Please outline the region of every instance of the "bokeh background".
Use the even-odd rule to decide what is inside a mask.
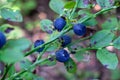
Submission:
[[[45,66],[47,65],[41,66],[37,66],[33,73],[38,75],[42,77],[41,80],[43,79],[44,80],[120,80],[120,67],[118,64],[118,68],[115,70],[110,70],[108,69],[99,62],[96,58],[96,52],[94,49],[93,51],[87,52],[84,54],[79,54],[71,55],[76,62],[77,63],[77,67],[78,69],[76,73],[72,74],[68,73],[65,69],[64,64],[57,62],[57,64],[53,66]],[[29,39],[33,42],[38,39],[42,39],[47,40],[49,36],[48,34],[40,29],[40,21],[44,19],[49,19],[53,21],[58,15],[49,8],[49,1],[51,0],[15,0],[14,3],[13,5],[12,3],[13,8],[18,9],[20,9],[23,16],[23,22],[19,23],[8,21],[2,19],[0,20],[0,24],[8,23],[9,26],[9,24],[16,27],[15,28],[16,31],[11,32],[10,34],[16,34],[16,33],[18,34],[13,36],[16,37],[25,37]],[[96,31],[101,29],[101,25],[105,20],[105,19],[104,15],[101,15],[96,18],[97,20],[97,25],[94,26],[88,30],[88,34],[96,32]],[[110,46],[106,48],[109,49],[109,50],[117,53],[119,60],[120,58],[120,51],[115,49],[111,46]],[[120,17],[120,10],[118,7],[118,9],[110,13],[108,17],[112,14],[116,13],[117,18],[119,19]],[[36,58],[37,54],[34,54],[27,57],[31,62],[34,62]],[[100,10],[101,9],[99,5],[96,5],[92,10],[92,12],[96,12]],[[79,43],[77,46],[81,45],[84,47],[88,45],[89,41],[84,41],[83,43]],[[72,36],[71,35],[72,39],[73,40],[81,38],[82,37],[74,36],[76,35]],[[16,70],[20,72],[19,65],[20,64],[16,64]],[[42,57],[49,55],[47,54],[52,54],[52,52],[48,53],[47,53]],[[30,75],[29,75],[25,77],[28,77],[29,79]],[[67,0],[65,1],[69,1],[71,0]],[[93,0],[93,4],[94,2],[94,0]],[[11,37],[13,37],[12,35]]]

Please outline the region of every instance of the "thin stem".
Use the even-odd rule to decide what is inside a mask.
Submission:
[[[116,8],[118,7],[114,6],[109,8],[103,9],[92,16],[94,17],[98,16],[98,15],[111,10]]]
[[[76,3],[71,13],[71,16],[68,18],[71,19],[72,18],[78,6],[80,0],[76,0]]]
[[[5,80],[5,78],[8,72],[13,64],[9,64],[11,65],[6,66],[6,69],[4,74],[1,80]]]
[[[48,46],[46,46],[43,51],[39,54],[36,61],[40,60],[42,56],[45,52],[47,50]]]

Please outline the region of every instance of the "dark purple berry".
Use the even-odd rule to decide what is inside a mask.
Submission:
[[[62,43],[62,47],[64,47],[71,43],[71,37],[67,35],[64,35],[60,37],[60,39]]]
[[[43,40],[36,40],[34,44],[34,48],[35,48],[45,43]],[[40,48],[36,51],[38,52],[42,52],[44,48],[44,47]]]
[[[76,35],[81,36],[85,35],[86,33],[86,26],[83,24],[80,23],[76,24],[73,26],[73,30]]]
[[[60,62],[64,62],[68,61],[70,57],[68,52],[65,50],[63,49],[59,49],[61,50],[56,51],[55,56],[56,54],[56,60]]]
[[[0,33],[0,48],[2,48],[6,43],[6,37],[1,31]]]
[[[54,28],[59,31],[61,31],[64,27],[66,24],[66,22],[64,18],[60,17],[61,18],[57,18],[54,22],[53,25],[54,23]]]

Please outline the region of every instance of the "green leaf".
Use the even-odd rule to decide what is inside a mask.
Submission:
[[[49,40],[51,40],[51,41],[55,39],[56,37],[57,39],[57,35],[60,35],[58,31],[57,30],[55,31],[50,35],[49,36]]]
[[[90,11],[86,10],[79,10],[78,14],[82,16],[91,16],[92,14]]]
[[[118,59],[115,53],[108,52],[106,49],[100,49],[102,50],[98,50],[97,53],[97,58],[106,68],[111,69],[115,69],[117,67],[118,63]]]
[[[60,44],[62,43],[58,42],[58,40],[57,40],[53,42],[48,45],[49,47],[48,46],[47,51],[53,51],[57,49],[62,45]]]
[[[70,9],[74,8],[75,4],[75,2],[73,1],[69,1],[65,4],[64,8],[69,9]]]
[[[108,18],[102,25],[102,28],[105,29],[112,30],[116,30],[118,25],[118,22],[116,17],[112,17]]]
[[[53,43],[54,44],[51,44],[47,50],[48,51],[53,51],[57,49],[58,47],[58,45]]]
[[[67,71],[70,73],[75,73],[77,69],[77,66],[75,62],[70,58],[67,62],[64,63],[65,66]]]
[[[62,0],[50,0],[50,1],[49,5],[51,9],[55,12],[59,14],[63,13],[64,3],[64,1]]]
[[[120,49],[120,37],[116,38],[113,42],[113,44],[115,48]]]
[[[79,62],[83,60],[84,59],[84,55],[87,55],[85,51],[80,51],[74,54],[75,59]]]
[[[0,0],[0,8],[5,7],[3,6],[9,6],[11,4],[8,4],[7,0]],[[7,4],[8,5],[6,5],[6,4]]]
[[[40,26],[42,30],[46,32],[51,33],[53,30],[52,25],[53,27],[53,22],[51,20],[45,19],[40,21]]]
[[[10,48],[0,51],[0,61],[2,61],[9,64],[12,63],[22,60],[24,57],[22,52],[18,50],[11,47],[8,47]]]
[[[103,8],[108,8],[113,6],[114,2],[114,0],[96,0],[98,5],[102,6],[100,7]]]
[[[38,77],[36,75],[31,72],[26,72],[22,74],[21,77],[22,78],[26,80],[32,80],[36,77]]]
[[[25,38],[22,38],[18,39],[12,39],[8,40],[4,48],[8,48],[17,49],[21,51],[23,51],[29,48],[31,44],[31,41]]]
[[[88,20],[82,23],[85,24],[87,26],[93,26],[97,25],[98,22],[97,21],[95,18],[91,18],[93,19]]]
[[[8,34],[6,34],[8,40],[9,39],[16,39],[20,38],[24,36],[24,32],[23,31],[20,27],[16,26],[14,26],[10,27],[15,29],[13,30]],[[1,26],[4,27],[5,27],[5,26]],[[6,27],[7,27],[8,26],[6,26]]]
[[[26,59],[20,62],[20,68],[24,70],[28,69],[32,64],[33,63],[28,60]]]
[[[90,43],[92,47],[96,48],[100,48],[108,46],[110,44],[114,37],[114,35],[111,31],[107,30],[102,30],[97,32],[96,32],[90,40]]]
[[[8,8],[2,8],[1,10],[1,14],[2,18],[3,18],[9,21],[20,22],[24,21],[23,20],[21,13],[17,10],[13,10]]]
[[[28,49],[31,43],[28,39],[22,38],[20,39],[14,39],[8,40],[4,47],[0,50],[0,60],[6,63],[12,63],[22,60],[24,58],[23,51],[27,49],[27,47]]]
[[[81,20],[85,19],[93,15],[90,11],[86,10],[81,10],[77,13],[82,17],[77,21],[80,22],[81,22]],[[98,23],[96,19],[95,18],[91,18],[91,19],[84,22],[82,23],[85,24],[87,26],[94,26]]]
[[[81,8],[87,8],[89,4],[89,0],[79,0],[78,7]]]
[[[34,74],[31,72],[26,72],[22,74],[21,73],[21,78],[23,78],[18,80],[24,80],[22,79],[27,80],[46,80],[44,78],[38,75]],[[19,79],[14,79],[17,80]],[[17,78],[18,78],[18,77],[17,76]]]
[[[44,78],[32,73],[33,72],[26,72],[22,74],[22,78],[26,80],[46,80]],[[14,80],[19,80],[17,79],[16,79]]]

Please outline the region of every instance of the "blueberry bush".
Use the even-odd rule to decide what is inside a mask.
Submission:
[[[120,1],[118,0],[93,0],[95,1],[89,0],[51,0],[49,2],[49,7],[56,13],[57,17],[53,20],[48,19],[44,19],[40,20],[40,29],[44,32],[46,32],[48,36],[48,40],[38,39],[34,42],[33,42],[27,38],[21,36],[22,32],[19,28],[19,27],[9,24],[10,22],[21,23],[25,20],[24,19],[23,15],[24,15],[28,14],[27,10],[32,10],[35,6],[34,0],[29,1],[30,4],[24,3],[18,0],[0,0],[0,21],[1,19],[0,26],[0,70],[1,80],[42,80],[41,77],[31,73],[35,70],[36,66],[48,65],[49,66],[55,66],[57,62],[63,63],[67,72],[73,74],[77,73],[78,69],[77,68],[78,65],[76,63],[77,61],[81,62],[82,60],[81,59],[83,55],[87,53],[91,54],[95,53],[96,58],[102,65],[104,67],[107,69],[114,70],[118,68],[119,59],[120,39],[119,32],[120,34],[120,18],[115,11],[120,7]],[[37,57],[33,63],[28,60],[27,58],[28,56],[36,54],[37,53]],[[15,66],[16,62],[20,64],[20,71],[16,71]],[[104,17],[105,21],[98,21],[97,18],[99,16]],[[101,8],[97,11],[93,11],[96,5],[100,7]],[[118,52],[112,51],[109,48],[111,45],[113,48],[118,50]],[[42,56],[47,53],[45,52],[51,52],[55,54],[50,54],[46,57]],[[77,45],[82,43],[86,44],[85,46],[81,45]],[[72,38],[77,37],[77,40]],[[23,12],[20,10],[23,9]],[[100,24],[99,26],[97,25]]]

